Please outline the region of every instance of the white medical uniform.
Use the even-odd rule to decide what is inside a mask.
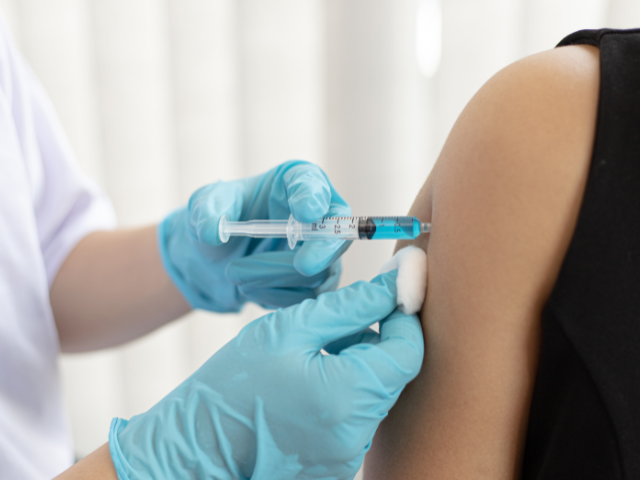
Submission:
[[[82,175],[74,160],[74,155],[47,96],[16,48],[4,19],[0,17],[0,479],[9,480],[49,479],[69,467],[72,461],[72,448],[69,428],[61,397],[57,364],[59,344],[49,298],[49,290],[60,266],[77,243],[91,231],[113,227],[115,218],[110,202],[94,183]]]

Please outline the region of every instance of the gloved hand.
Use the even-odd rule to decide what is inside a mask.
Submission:
[[[379,276],[370,283],[360,282],[283,310],[278,310],[252,322],[181,385],[147,412],[129,420],[113,419],[109,438],[111,455],[120,480],[213,478],[223,480],[352,479],[357,472],[379,424],[385,417],[404,387],[419,372],[424,350],[421,327],[417,317],[396,310],[396,270]],[[379,335],[367,326],[382,320]],[[321,355],[323,346],[330,355]]]
[[[350,207],[336,191],[323,171],[315,165],[300,161],[292,161],[283,164],[262,175],[231,182],[220,182],[200,188],[192,196],[187,207],[170,214],[158,227],[159,248],[165,269],[175,284],[192,307],[219,312],[237,312],[247,300],[268,307],[285,307],[337,288],[341,267],[339,258],[351,242],[337,241],[307,242],[294,251],[289,250],[286,239],[257,239],[245,237],[232,237],[226,245],[219,240],[218,225],[221,217],[226,214],[230,221],[245,221],[255,219],[288,219],[291,213],[299,222],[312,222],[324,216],[351,216]]]

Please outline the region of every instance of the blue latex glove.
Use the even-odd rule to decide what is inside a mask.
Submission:
[[[342,241],[325,241],[307,242],[294,251],[289,250],[286,239],[256,239],[245,237],[232,237],[226,245],[219,240],[218,225],[221,217],[226,214],[230,221],[245,221],[253,219],[288,219],[291,213],[299,222],[312,222],[323,216],[351,216],[351,209],[336,191],[323,171],[315,165],[300,161],[290,161],[262,175],[231,182],[220,182],[203,187],[193,194],[187,207],[172,213],[158,227],[159,249],[166,271],[192,307],[219,312],[237,312],[246,301],[252,301],[266,307],[283,307],[295,304],[337,287],[341,271],[340,256],[351,243]]]
[[[252,322],[181,385],[147,412],[129,420],[113,419],[109,438],[111,454],[120,480],[213,478],[223,480],[351,479],[357,473],[376,430],[404,388],[419,372],[424,350],[421,326],[417,317],[396,310],[396,270],[368,282],[361,282],[283,310],[278,310]],[[367,327],[382,320],[380,336]],[[322,356],[323,346],[331,355]]]

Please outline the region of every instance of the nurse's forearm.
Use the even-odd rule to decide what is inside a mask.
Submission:
[[[50,297],[62,350],[69,352],[85,351],[117,345],[141,336],[188,312],[190,307],[168,277],[162,265],[157,245],[155,225],[141,229],[95,232],[87,236],[75,247],[62,266],[51,288]]]
[[[118,480],[117,474],[112,462],[109,451],[109,445],[105,444],[89,455],[55,478],[54,480],[85,480],[89,479],[94,480]]]

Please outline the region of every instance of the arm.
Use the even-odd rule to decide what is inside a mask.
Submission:
[[[74,248],[61,267],[51,288],[50,299],[63,351],[81,351],[113,346],[141,336],[188,312],[190,307],[176,288],[163,268],[158,250],[155,226],[138,229],[94,232],[86,237]]]
[[[427,296],[421,319],[427,347],[421,374],[405,390],[389,416],[380,426],[365,464],[366,480],[394,478],[463,478],[512,479],[518,476],[537,361],[541,310],[553,286],[575,226],[588,173],[595,130],[599,82],[599,51],[592,47],[565,47],[526,58],[497,74],[474,97],[459,118],[428,181],[418,195],[410,214],[432,223],[434,233],[416,243],[428,252],[429,272]]]
[[[232,221],[270,218],[285,219],[292,214],[301,221],[312,221],[325,215],[350,215],[350,209],[321,169],[307,162],[289,161],[259,176],[228,182],[218,182],[201,188],[193,194],[187,206],[170,214],[158,227],[93,233],[82,240],[65,260],[52,285],[50,297],[63,351],[78,351],[112,346],[138,337],[187,312],[191,307],[224,313],[238,311],[248,300],[269,308],[289,306],[336,288],[341,270],[339,257],[349,246],[348,242],[309,242],[292,252],[286,245],[286,240],[233,238],[223,244],[218,233],[219,220],[224,214]]]
[[[109,445],[105,444],[64,472],[56,477],[55,480],[119,480],[109,452]]]

